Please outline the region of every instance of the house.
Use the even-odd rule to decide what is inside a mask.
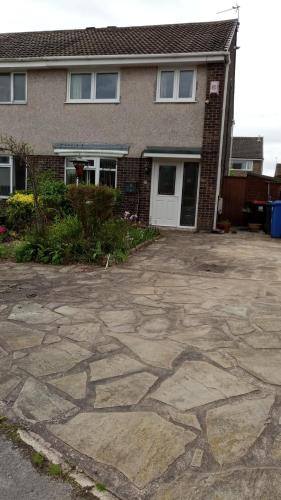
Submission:
[[[231,159],[229,169],[229,175],[237,175],[241,176],[246,175],[247,172],[253,172],[257,174],[262,174],[263,168],[263,137],[257,136],[259,137],[233,137]]]
[[[233,115],[237,20],[227,20],[215,22],[128,27],[89,28],[73,30],[17,33],[4,33],[0,35],[0,133],[23,139],[32,145],[34,152],[31,161],[37,162],[42,171],[49,170],[57,178],[69,183],[75,182],[77,165],[85,183],[104,184],[117,187],[123,192],[123,209],[135,213],[146,223],[162,226],[210,230],[215,226],[223,172],[229,163],[231,126]],[[24,188],[26,181],[13,158],[3,154],[0,157],[0,196],[3,202],[12,190]]]

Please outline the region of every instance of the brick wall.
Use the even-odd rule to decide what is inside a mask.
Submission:
[[[45,172],[51,172],[56,180],[64,180],[64,158],[59,156],[49,155],[32,155],[29,159],[30,163],[36,163],[40,172],[40,173]]]
[[[150,197],[151,181],[152,160],[149,158],[130,158],[126,157],[118,160],[117,173],[117,187],[122,191],[122,201],[121,212],[128,211],[133,214],[137,214],[139,219],[147,225],[149,222]],[[125,187],[128,182],[136,182],[136,193],[125,193]]]
[[[263,162],[260,160],[254,160],[253,163],[253,169],[252,171],[257,174],[262,174],[263,168]]]
[[[216,195],[217,173],[218,165],[221,130],[222,111],[224,90],[225,70],[225,63],[208,64],[206,99],[203,138],[202,154],[198,212],[198,230],[211,230],[213,225]],[[220,81],[220,87],[219,95],[209,95],[210,82],[213,80]]]

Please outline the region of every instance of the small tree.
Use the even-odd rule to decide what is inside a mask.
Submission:
[[[3,135],[0,138],[0,150],[12,155],[18,159],[20,163],[21,167],[26,169],[28,179],[30,183],[31,189],[33,193],[34,203],[35,219],[36,229],[39,233],[43,231],[45,219],[44,212],[41,206],[39,199],[39,188],[38,165],[34,162],[30,158],[33,153],[32,147],[27,143],[23,141],[15,139],[13,136]]]

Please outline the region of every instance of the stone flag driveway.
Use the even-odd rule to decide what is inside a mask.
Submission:
[[[1,262],[0,267],[0,401],[0,413],[8,415],[13,421],[40,434],[67,457],[123,500],[230,500],[251,499],[272,500],[281,498],[281,242],[262,235],[245,234],[225,235],[193,234],[171,232],[143,251],[131,257],[129,263],[106,270],[93,267],[57,267]]]

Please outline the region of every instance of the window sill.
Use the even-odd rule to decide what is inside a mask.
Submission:
[[[4,200],[9,198],[9,194],[8,196],[0,195],[0,200],[3,199]]]
[[[0,105],[26,105],[27,103],[27,101],[18,101],[8,102],[4,102],[0,101]]]
[[[118,104],[120,103],[120,99],[108,100],[110,99],[104,100],[88,100],[84,99],[82,100],[69,100],[65,101],[65,104]]]
[[[157,104],[181,104],[196,103],[199,101],[196,99],[179,99],[175,100],[171,99],[157,99],[153,102]]]

